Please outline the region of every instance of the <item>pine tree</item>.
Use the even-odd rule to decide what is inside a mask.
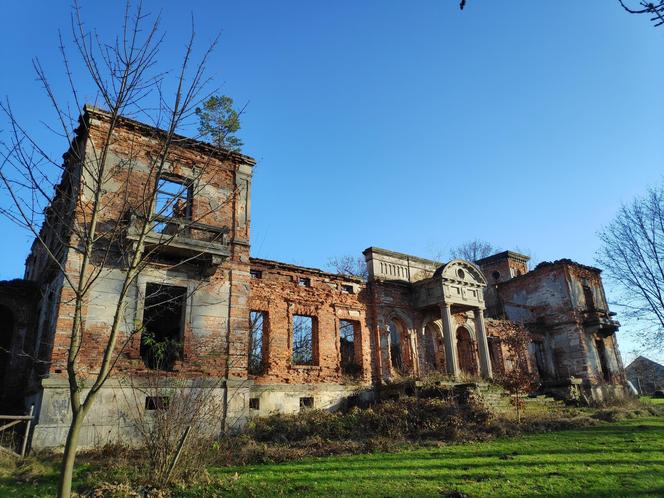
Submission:
[[[225,95],[219,96],[212,96],[203,103],[203,107],[197,107],[195,111],[200,120],[199,131],[202,137],[210,141],[213,145],[235,151],[240,151],[243,143],[235,134],[240,128],[239,114],[233,107],[233,99]]]

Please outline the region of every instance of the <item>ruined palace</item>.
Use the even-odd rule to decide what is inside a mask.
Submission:
[[[75,139],[64,158],[63,175],[41,231],[27,259],[24,279],[0,283],[0,378],[2,411],[22,412],[35,406],[34,448],[63,445],[70,415],[67,369],[68,352],[75,313],[72,283],[78,281],[83,263],[77,233],[89,222],[85,212],[93,200],[85,182],[98,151],[109,139],[108,170],[101,193],[100,236],[86,271],[94,273],[81,310],[82,342],[77,358],[80,375],[97,373],[118,302],[124,296],[112,371],[84,425],[81,445],[110,440],[132,431],[128,400],[143,396],[130,381],[160,370],[183,386],[215,390],[228,402],[228,420],[240,424],[248,418],[276,412],[292,413],[309,408],[334,409],[352,395],[371,396],[375,389],[401,379],[437,375],[449,382],[488,382],[514,368],[514,353],[504,346],[505,335],[523,326],[529,332],[528,364],[539,392],[596,399],[622,395],[625,380],[616,335],[619,325],[608,308],[599,269],[563,259],[529,268],[527,256],[508,250],[477,261],[454,260],[442,263],[372,246],[363,251],[369,276],[362,279],[250,256],[252,158],[185,137],[176,137],[157,171],[149,167],[161,153],[165,133],[142,123],[121,117],[110,135],[108,113],[86,106]],[[145,257],[139,271],[128,281],[129,261],[138,252]],[[158,410],[165,400],[140,399],[141,410]]]

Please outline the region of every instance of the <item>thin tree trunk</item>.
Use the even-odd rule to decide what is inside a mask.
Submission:
[[[85,416],[85,412],[81,410],[73,414],[72,421],[69,429],[62,459],[60,475],[58,485],[57,494],[58,498],[69,498],[71,495],[71,490],[74,466],[80,432],[82,427]]]

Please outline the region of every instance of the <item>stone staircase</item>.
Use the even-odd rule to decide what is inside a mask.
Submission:
[[[418,380],[407,380],[407,381],[383,385],[377,395],[378,399],[386,400],[412,396],[419,397],[442,397],[453,396],[458,399],[460,403],[465,403],[472,399],[477,400],[495,414],[508,417],[516,416],[515,406],[512,402],[512,396],[499,386],[488,383],[459,383],[444,381],[426,384]],[[562,401],[546,395],[533,395],[521,398],[524,404],[521,415],[542,417],[560,415],[566,408],[566,404]]]
[[[477,395],[481,398],[481,402],[496,414],[507,415],[512,415],[515,411],[515,407],[512,401],[512,396],[498,386],[490,384],[476,384],[474,388]],[[529,416],[542,416],[558,414],[565,410],[566,404],[562,401],[546,395],[533,395],[522,398],[524,405],[522,414]]]

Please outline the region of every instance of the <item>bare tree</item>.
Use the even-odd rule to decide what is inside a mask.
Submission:
[[[664,338],[664,184],[649,190],[645,196],[636,198],[631,204],[622,206],[615,218],[599,235],[603,244],[597,256],[598,263],[604,270],[607,277],[618,285],[621,292],[620,299],[616,304],[621,307],[626,318],[636,320],[641,324],[640,336],[645,346],[662,351]]]
[[[130,310],[137,297],[135,293],[137,279],[159,256],[161,250],[183,235],[197,240],[202,251],[173,262],[167,259],[158,262],[163,270],[180,267],[207,254],[207,248],[224,243],[227,230],[201,222],[224,209],[223,204],[204,206],[192,211],[190,199],[207,188],[206,166],[225,153],[227,159],[233,153],[210,147],[198,157],[197,167],[187,169],[187,179],[176,182],[164,181],[164,173],[174,174],[173,167],[192,140],[178,135],[205,97],[207,63],[216,41],[205,48],[195,63],[194,26],[175,71],[163,73],[157,65],[163,38],[158,18],[153,20],[139,6],[133,10],[128,2],[119,35],[110,42],[84,24],[78,4],[73,6],[72,33],[74,51],[85,71],[77,75],[64,39],[60,35],[60,49],[65,75],[70,87],[72,105],[58,98],[38,59],[34,61],[35,72],[56,114],[58,126],[51,129],[71,145],[63,164],[51,156],[20,122],[8,101],[0,103],[0,108],[10,125],[2,148],[0,183],[3,187],[1,213],[36,236],[29,277],[46,280],[51,289],[61,290],[60,314],[70,322],[66,340],[51,345],[53,361],[66,365],[72,418],[66,439],[57,496],[70,497],[72,476],[81,427],[124,350],[137,334],[142,336],[141,349],[160,348],[172,363],[179,357],[179,345],[154,336],[151,344],[143,327],[135,326]],[[85,315],[96,285],[108,278],[115,278],[117,295],[110,309],[111,320],[102,336],[89,329]],[[87,107],[79,120],[78,113],[83,107],[81,85],[85,77],[93,86],[100,109]],[[140,139],[125,130],[137,124],[125,117],[137,116],[153,125],[142,130]],[[83,353],[92,340],[99,354],[92,360]],[[184,298],[170,295],[152,302],[154,306]],[[229,192],[227,202],[231,203],[237,192]]]
[[[361,257],[357,257],[348,255],[337,257],[332,257],[328,259],[327,267],[336,273],[340,275],[361,278],[365,281],[368,277],[368,271],[366,261]]]
[[[215,391],[204,378],[191,382],[180,378],[166,384],[161,375],[154,371],[140,379],[130,378],[132,390],[126,400],[133,418],[133,423],[146,455],[146,461],[150,484],[161,488],[167,485],[175,478],[191,479],[205,471],[205,464],[215,437],[214,432],[224,400],[215,395]]]
[[[661,26],[664,22],[664,0],[660,0],[655,2],[648,2],[641,0],[637,1],[635,0],[631,3],[634,7],[629,6],[630,2],[626,2],[623,0],[618,0],[621,6],[628,12],[632,14],[648,14],[652,16],[650,19],[654,24],[655,27]],[[639,7],[636,7],[637,3]]]
[[[530,365],[528,351],[528,347],[531,342],[531,337],[529,332],[523,324],[516,324],[515,327],[505,332],[501,337],[501,343],[506,347],[508,356],[511,361],[511,368],[496,375],[496,382],[506,390],[511,395],[511,402],[515,408],[517,420],[520,423],[522,413],[525,406],[524,398],[528,395],[535,385],[535,377]]]
[[[450,250],[450,255],[451,259],[462,259],[473,262],[496,253],[500,250],[488,242],[478,239],[467,241]]]

